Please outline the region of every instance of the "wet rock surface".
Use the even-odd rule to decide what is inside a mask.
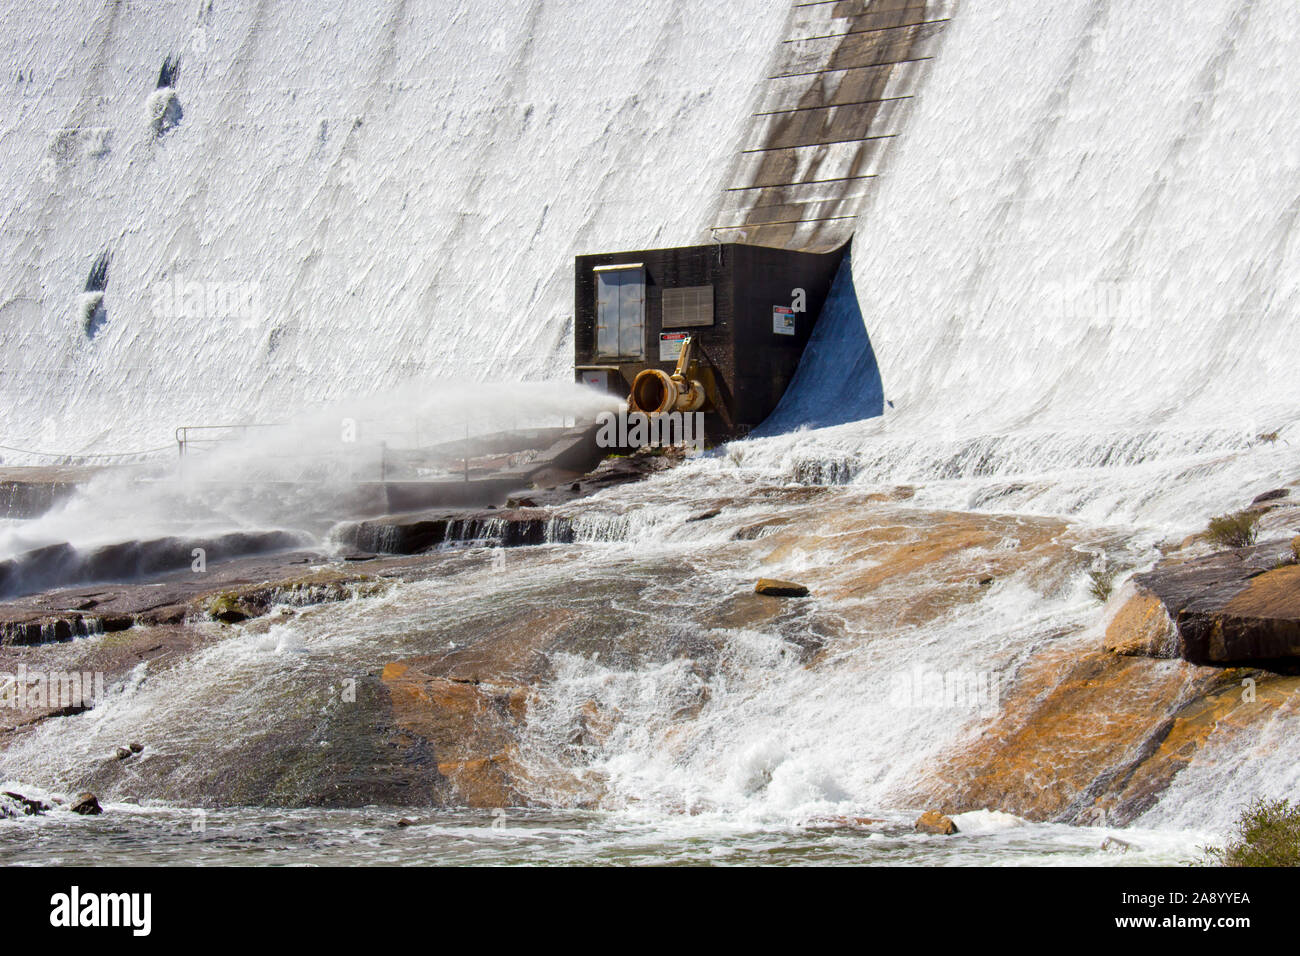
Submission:
[[[573,706],[565,760],[556,767],[530,749],[529,723],[536,711],[551,712],[555,661],[575,654],[627,672],[654,662],[682,661],[696,689],[677,688],[681,698],[667,712],[684,739],[691,721],[709,701],[709,682],[729,667],[726,644],[733,633],[779,634],[796,666],[817,668],[830,645],[842,652],[857,630],[905,629],[978,599],[984,588],[970,574],[971,555],[999,574],[1034,566],[1046,587],[1059,587],[1088,557],[1074,552],[1062,521],[924,513],[892,509],[893,496],[837,493],[825,488],[774,488],[761,491],[793,509],[782,515],[768,535],[727,545],[727,553],[777,567],[797,554],[817,564],[808,574],[835,599],[829,603],[783,600],[749,590],[699,594],[688,603],[692,632],[681,631],[662,615],[657,632],[634,625],[640,614],[619,614],[615,608],[635,608],[646,600],[639,584],[613,577],[602,595],[583,582],[581,602],[569,594],[547,596],[527,615],[479,632],[473,643],[385,665],[383,679],[393,697],[396,725],[429,743],[446,783],[438,799],[453,804],[485,807],[534,803],[585,806],[606,798],[600,776],[583,773],[585,756],[599,753],[625,717],[607,701],[592,699]],[[656,572],[657,589],[666,594],[691,595],[691,571],[669,563]],[[713,502],[714,521],[736,503]],[[849,547],[855,560],[844,561],[844,547]],[[861,510],[864,503],[884,510]]]
[[[374,574],[361,570],[328,568],[329,558],[317,552],[296,551],[261,557],[243,558],[212,565],[200,574],[188,570],[160,576],[142,582],[56,589],[0,603],[0,646],[23,646],[67,642],[79,637],[120,632],[136,626],[173,625],[208,617],[243,620],[265,612],[274,602],[299,603],[340,599],[355,593],[348,587],[366,583]]]
[[[1204,553],[1203,536],[1194,536],[1151,571],[1133,576],[1131,589],[1107,624],[1100,651],[1085,638],[1037,652],[1018,670],[996,720],[981,727],[959,748],[937,761],[926,783],[914,789],[913,800],[942,799],[959,811],[994,808],[1032,819],[1091,825],[1125,825],[1150,808],[1178,774],[1214,741],[1259,737],[1270,722],[1300,704],[1300,677],[1293,676],[1300,647],[1300,567],[1290,563],[1286,531],[1300,516],[1286,488],[1258,495],[1252,505],[1271,540],[1252,546]]]
[[[575,562],[565,546],[502,551],[503,525],[553,530],[569,503],[485,510],[473,520],[499,523],[477,546],[443,547],[447,528],[422,523],[466,518],[419,515],[367,523],[373,540],[352,539],[332,561],[313,551],[217,564],[205,575],[175,575],[140,585],[56,591],[0,606],[0,615],[121,613],[133,620],[128,629],[57,643],[0,648],[0,672],[15,666],[100,669],[115,687],[142,665],[157,680],[231,641],[251,661],[175,716],[202,747],[180,746],[169,724],[124,724],[89,759],[58,782],[120,800],[162,795],[193,805],[344,806],[598,806],[611,797],[603,761],[627,743],[632,724],[666,753],[689,754],[719,687],[761,687],[782,669],[834,679],[841,668],[862,669],[855,691],[869,701],[888,692],[888,674],[878,672],[891,642],[915,640],[916,628],[947,620],[956,627],[1006,585],[1056,596],[1076,588],[1100,548],[1114,547],[1113,533],[1078,528],[1058,519],[917,509],[896,493],[756,484],[741,498],[684,499],[687,527],[709,537],[708,561],[676,548],[646,555],[616,546],[602,562]],[[1140,591],[1113,619],[1103,647],[1068,627],[1035,626],[997,713],[972,722],[973,739],[928,758],[928,777],[905,796],[907,806],[1003,810],[1033,819],[1121,823],[1140,815],[1217,733],[1248,732],[1291,699],[1293,679],[1260,671],[1198,666],[1169,655],[1170,619],[1155,592]],[[299,613],[328,621],[334,606],[353,597],[375,599],[385,612],[373,616],[362,601],[333,624],[305,628],[306,645],[283,644]],[[783,600],[752,592],[752,581],[767,575],[814,584],[817,600]],[[22,738],[60,715],[53,711],[0,716],[0,747]],[[398,528],[417,555],[379,554],[382,528]],[[1240,681],[1254,679],[1264,708],[1252,710],[1241,701]],[[369,635],[348,644],[347,660],[328,648],[338,633]],[[263,717],[223,735],[210,731],[248,712]],[[1260,614],[1287,581],[1252,597]],[[338,694],[341,676],[356,684],[346,702]],[[1197,558],[1183,558],[1177,567],[1203,573]],[[418,585],[414,591],[386,587],[394,579]],[[761,534],[733,534],[759,524]]]
[[[919,832],[941,835],[953,835],[959,832],[958,828],[951,818],[936,811],[926,811],[914,822],[914,829]]]
[[[0,598],[9,599],[61,587],[128,581],[192,569],[197,549],[215,563],[221,556],[235,559],[286,552],[303,545],[304,535],[282,531],[235,532],[201,538],[169,537],[112,543],[82,550],[65,543],[38,548],[0,562]]]
[[[103,810],[95,794],[88,792],[81,792],[69,806],[69,811],[81,815],[97,815],[102,814]]]
[[[1155,595],[1141,590],[1124,603],[1109,624],[1105,633],[1104,646],[1107,651],[1126,656],[1141,656],[1159,658],[1178,657],[1177,629],[1164,604]]]
[[[0,794],[0,817],[18,815],[19,813],[30,816],[43,814],[53,809],[52,805],[39,799],[28,797],[14,791],[5,791]]]
[[[165,744],[154,749],[112,741],[75,772],[75,785],[128,798],[162,792],[181,793],[192,803],[358,806],[373,802],[488,806],[524,802],[512,780],[510,733],[522,714],[522,689],[540,673],[524,652],[549,632],[530,619],[523,630],[501,627],[472,650],[419,657],[400,665],[381,659],[370,673],[348,679],[350,704],[343,707],[337,685],[301,688],[290,707],[306,716],[317,707],[316,723],[273,729],[243,743],[237,765],[195,766],[195,758]],[[261,630],[265,615],[383,594],[394,580],[417,581],[462,564],[456,553],[437,550],[410,556],[381,555],[381,542],[361,539],[335,558],[305,549],[211,563],[203,570],[159,574],[140,582],[52,590],[0,603],[0,672],[94,671],[114,693],[145,667],[152,680],[187,665],[200,653],[240,634]],[[566,501],[673,466],[681,455],[650,453],[610,459],[593,473],[555,489],[532,492],[548,500]],[[504,531],[498,543],[523,546],[541,541],[537,529],[554,518],[549,508],[483,509],[479,518]],[[92,701],[73,708],[49,706],[0,709],[0,748],[58,717],[74,716],[95,707]],[[441,541],[421,537],[431,525],[408,516],[392,523],[407,538],[403,550],[424,551]],[[414,716],[408,697],[449,707],[451,716]],[[475,536],[471,512],[445,516]],[[591,629],[581,625],[571,639],[582,643]],[[493,713],[501,723],[491,735]]]
[[[448,544],[488,541],[504,548],[554,543],[571,543],[574,538],[572,512],[557,508],[606,489],[637,481],[680,464],[684,456],[681,449],[645,449],[628,456],[608,456],[591,472],[546,488],[533,489],[510,497],[503,508],[444,509],[389,516],[364,521],[346,522],[334,530],[335,540],[364,553],[414,555]]]
[[[1300,678],[1251,669],[1198,666],[1179,659],[1160,661],[1088,649],[1072,641],[1069,646],[1051,649],[1035,656],[1018,675],[995,721],[985,724],[936,763],[926,781],[915,789],[914,800],[941,799],[955,810],[997,809],[1030,819],[1089,825],[1126,825],[1150,808],[1178,773],[1201,754],[1212,736],[1257,735],[1271,720],[1300,703]]]
[[[1293,564],[1289,541],[1273,542],[1223,551],[1183,561],[1164,562],[1151,571],[1133,577],[1140,598],[1157,598],[1176,627],[1172,651],[1190,662],[1222,665],[1251,664],[1286,670],[1300,668],[1300,565]]]
[[[760,578],[754,587],[754,593],[761,595],[784,598],[799,597],[806,597],[809,593],[807,586],[793,582],[770,578]]]

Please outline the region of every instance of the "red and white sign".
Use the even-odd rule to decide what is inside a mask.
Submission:
[[[661,332],[659,336],[659,361],[664,362],[676,362],[679,358],[685,341],[690,335],[686,332]]]
[[[793,309],[788,307],[773,306],[773,334],[788,335],[796,335],[796,317]]]

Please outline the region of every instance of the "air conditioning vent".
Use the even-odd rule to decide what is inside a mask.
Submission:
[[[662,325],[664,329],[709,326],[714,325],[714,298],[712,285],[695,286],[664,289],[662,301]]]

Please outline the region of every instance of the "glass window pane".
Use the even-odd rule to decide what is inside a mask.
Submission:
[[[633,268],[600,271],[596,273],[597,285],[597,308],[596,353],[599,357],[641,359],[644,354],[644,273],[640,266]]]
[[[618,273],[602,272],[596,274],[597,282],[597,315],[596,354],[601,357],[617,357],[619,353],[619,288],[617,282]]]
[[[620,345],[622,355],[638,359],[642,357],[644,348],[643,323],[643,284],[640,270],[626,272],[622,274],[620,303]]]

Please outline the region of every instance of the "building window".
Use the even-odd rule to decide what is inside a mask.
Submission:
[[[642,359],[644,355],[644,290],[645,286],[644,269],[641,264],[596,267],[595,271],[597,284],[596,355],[603,358]]]
[[[667,289],[663,290],[663,328],[683,328],[713,325],[714,298],[712,285],[702,285]]]

